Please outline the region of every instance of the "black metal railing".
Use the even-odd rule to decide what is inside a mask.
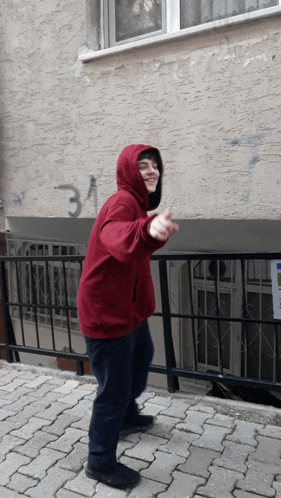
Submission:
[[[185,378],[209,381],[213,383],[222,382],[226,385],[261,388],[270,391],[281,391],[280,376],[280,357],[281,351],[280,322],[273,318],[269,303],[272,303],[269,261],[281,259],[281,253],[222,253],[216,254],[188,254],[154,255],[152,259],[154,266],[158,261],[158,271],[161,299],[160,310],[156,310],[153,316],[162,318],[166,365],[151,365],[151,372],[167,375],[168,390],[172,392],[179,389],[179,378]],[[20,355],[27,353],[44,355],[76,361],[77,374],[84,375],[84,363],[89,361],[86,353],[73,352],[73,334],[79,330],[76,302],[77,290],[85,256],[13,256],[0,258],[0,284],[4,339],[0,344],[0,351],[5,350],[8,362],[19,361]],[[171,308],[170,264],[186,265],[185,299],[187,303],[184,313],[178,303]],[[175,357],[174,337],[179,333],[179,324],[184,324],[184,346],[189,352],[189,360],[185,363]],[[237,348],[239,361],[238,370],[240,375],[233,375],[226,353],[231,356],[233,348]],[[239,298],[238,312],[234,312],[229,303],[231,293]],[[64,347],[58,344],[58,328],[65,331]],[[255,368],[255,359],[250,355],[256,355],[260,373],[251,373],[250,364]],[[28,324],[32,324],[34,334],[31,340],[25,335]],[[263,367],[268,364],[272,373],[266,373],[263,378]],[[233,344],[234,326],[240,339]],[[13,329],[16,321],[18,328],[16,335]],[[226,296],[227,305],[222,301]],[[174,324],[177,320],[176,331]]]

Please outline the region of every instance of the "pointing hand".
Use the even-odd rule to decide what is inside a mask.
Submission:
[[[169,239],[173,234],[177,232],[179,228],[177,224],[172,222],[171,218],[172,216],[172,208],[166,208],[163,213],[156,216],[152,221],[149,228],[149,232],[151,236],[157,240],[161,241],[165,241]]]

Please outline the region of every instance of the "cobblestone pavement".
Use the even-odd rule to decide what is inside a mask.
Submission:
[[[81,498],[85,497],[106,498],[203,498],[261,498],[270,497],[281,498],[281,409],[187,394],[170,394],[165,390],[148,388],[138,401],[143,414],[155,415],[156,423],[146,432],[130,435],[121,439],[118,448],[118,457],[121,462],[140,472],[142,477],[139,485],[132,490],[123,491],[114,489],[87,478],[84,469],[87,458],[88,427],[97,385],[91,376],[78,377],[74,374],[18,364],[8,364],[0,359],[0,498],[32,497],[37,498]]]

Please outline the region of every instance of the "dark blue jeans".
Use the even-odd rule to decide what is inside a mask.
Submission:
[[[93,339],[85,336],[87,351],[91,364],[92,370],[98,382],[97,395],[94,402],[89,431],[89,455],[88,464],[89,468],[94,467],[101,469],[110,469],[116,465],[116,452],[120,431],[124,420],[134,417],[137,413],[136,399],[146,388],[149,367],[153,357],[154,349],[147,321],[141,326],[131,333],[123,337],[112,339]]]

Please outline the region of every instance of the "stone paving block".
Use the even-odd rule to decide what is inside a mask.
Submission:
[[[71,453],[67,455],[64,459],[58,461],[57,464],[58,467],[63,468],[69,470],[73,472],[77,472],[81,470],[83,467],[84,462],[87,461],[88,457],[88,446],[79,442],[75,444],[73,449]]]
[[[78,494],[69,490],[64,489],[66,488],[61,488],[56,494],[56,498],[83,498],[81,497],[85,495]]]
[[[134,447],[134,444],[128,441],[124,440],[119,440],[117,448],[116,455],[118,459],[123,455],[125,451]]]
[[[4,460],[6,455],[12,450],[18,446],[25,442],[25,440],[8,434],[4,436],[1,442],[0,447],[0,463]]]
[[[40,398],[35,398],[33,402],[32,401],[32,406],[40,407],[43,409],[48,409],[60,396],[60,394],[52,391],[50,391],[45,395]]]
[[[166,492],[158,494],[156,498],[185,498],[192,497],[198,486],[205,484],[205,479],[192,475],[188,475],[178,471],[172,473],[173,481]]]
[[[219,452],[224,450],[222,443],[227,434],[230,434],[231,430],[227,428],[208,424],[203,425],[204,431],[200,438],[195,440],[193,443],[194,446],[210,449]]]
[[[80,388],[83,389],[84,389],[91,392],[95,392],[97,389],[97,383],[93,383],[85,382],[86,383],[80,382]]]
[[[91,419],[91,413],[84,416],[84,417],[79,420],[74,421],[71,425],[71,427],[78,428],[88,432]]]
[[[52,389],[54,389],[54,386],[61,386],[66,383],[65,379],[57,377],[51,377],[53,378],[48,381],[48,384],[52,384],[53,385]]]
[[[41,498],[49,498],[55,496],[56,491],[57,491],[63,486],[65,482],[75,477],[75,474],[64,469],[59,468],[55,467],[49,470],[47,476],[43,478],[36,488],[31,488],[24,493],[28,496],[36,498],[40,497]]]
[[[252,461],[248,461],[245,465],[249,468],[245,478],[243,480],[239,480],[236,485],[237,488],[246,491],[256,493],[264,497],[275,497],[275,492],[272,486],[275,474],[278,474],[280,471],[280,467],[263,463]]]
[[[24,439],[30,439],[36,431],[40,429],[45,425],[49,425],[50,421],[42,419],[42,418],[31,417],[31,418],[28,423],[24,425],[19,429],[15,430],[11,432],[11,435],[23,438]]]
[[[93,404],[90,400],[84,400],[86,399],[79,401],[78,404],[73,407],[69,409],[66,409],[64,413],[81,418],[82,417],[90,410],[92,410]]]
[[[69,380],[66,381],[66,382],[59,387],[54,389],[53,391],[57,393],[64,394],[70,394],[78,385],[79,387],[79,381]]]
[[[97,482],[96,480],[90,479],[86,476],[84,468],[75,478],[67,481],[64,485],[64,489],[66,489],[75,492],[79,494],[83,489],[83,496],[90,497],[94,496],[95,494]]]
[[[9,371],[9,373],[7,375],[1,376],[0,381],[1,388],[3,388],[1,387],[10,383],[16,378],[18,377],[18,372],[16,371]],[[2,369],[1,370],[2,372]]]
[[[168,407],[171,405],[172,401],[170,396],[159,396],[159,395],[153,397],[153,401],[151,398],[147,400],[148,403],[151,402],[154,404],[158,404],[162,406]]]
[[[56,417],[66,409],[66,407],[71,406],[57,401],[54,401],[51,405],[50,407],[43,411],[40,411],[38,414],[34,415],[40,418],[45,419],[52,421],[56,419]]]
[[[57,439],[57,437],[52,434],[48,434],[48,433],[42,431],[38,431],[34,433],[33,437],[26,442],[22,445],[17,447],[16,450],[17,452],[32,458],[36,458],[40,453],[41,449],[45,447],[48,443]]]
[[[150,498],[158,496],[159,493],[163,492],[167,489],[167,485],[148,479],[146,479],[142,477],[140,482],[137,486],[137,487],[132,489],[128,494],[128,498]]]
[[[25,395],[29,394],[29,393],[33,394],[33,392],[31,389],[27,388],[24,386],[18,388],[17,389],[10,393],[5,393],[5,395],[1,395],[1,399],[5,399],[9,400],[10,403],[15,402],[19,400]]]
[[[126,498],[128,495],[128,491],[110,487],[101,483],[97,483],[96,490],[96,494],[93,496],[96,498]]]
[[[65,457],[65,454],[61,452],[48,448],[43,448],[40,453],[40,455],[36,458],[28,465],[23,466],[18,469],[20,473],[31,476],[31,477],[40,479],[44,478],[46,474],[48,469],[52,466],[59,460]],[[23,458],[28,458],[26,457],[20,456]]]
[[[171,433],[171,438],[166,444],[159,447],[159,450],[177,455],[184,457],[188,457],[190,453],[189,448],[193,441],[200,437],[198,434],[190,433],[184,431],[180,431],[174,428]]]
[[[133,457],[150,462],[153,462],[154,458],[154,454],[160,445],[165,443],[167,440],[158,437],[143,433],[140,437],[140,439],[136,446],[130,449],[125,451],[125,456],[129,456]]]
[[[176,418],[168,416],[162,415],[158,415],[153,425],[147,430],[146,429],[146,433],[161,437],[167,438],[168,439],[170,438],[170,434],[172,430],[180,420]]]
[[[0,409],[1,408],[12,403],[11,402],[9,399],[4,399],[0,398]],[[1,391],[0,393],[0,397],[1,397]]]
[[[275,491],[276,491],[276,495],[275,498],[281,498],[281,482],[273,482],[272,486]]]
[[[246,492],[244,491],[236,490],[233,492],[233,496],[236,498],[262,498],[262,496],[260,495],[255,494]],[[275,498],[279,498],[277,494]],[[195,496],[194,498],[196,498]]]
[[[258,446],[255,452],[249,455],[249,459],[269,464],[278,465],[280,466],[280,473],[281,471],[281,461],[280,457],[281,453],[281,440],[276,439],[276,440],[271,437],[259,436],[255,436],[258,442]]]
[[[53,384],[45,383],[38,388],[31,391],[33,397],[38,399],[44,397],[47,393],[52,391],[54,388]]]
[[[186,413],[188,409],[191,406],[184,400],[179,399],[181,400],[174,399],[176,400],[172,400],[172,402],[170,406],[161,410],[161,415],[169,416],[178,418],[183,419],[186,417]]]
[[[256,439],[257,432],[262,429],[263,429],[263,425],[244,421],[242,420],[235,420],[235,428],[233,434],[228,435],[226,439],[237,443],[240,443],[256,447],[258,443]]]
[[[144,391],[137,399],[137,404],[143,406],[148,400],[153,398],[155,395],[156,394],[146,391]]]
[[[191,406],[190,409],[192,411],[197,411],[205,413],[209,413],[211,415],[215,414],[215,409],[211,406],[205,402],[201,401],[200,402]]]
[[[36,399],[31,396],[27,395],[22,395],[24,396],[19,397],[19,399],[8,405],[7,408],[12,411],[17,413],[22,411],[24,408],[26,406],[30,404]]]
[[[84,397],[84,399],[92,402],[92,405],[96,397],[96,392],[92,392],[94,393],[88,394]]]
[[[235,423],[234,425],[235,418],[231,416],[220,414],[221,413],[216,413],[213,418],[207,420],[205,424],[216,425],[223,427],[230,428],[235,428]]]
[[[235,442],[225,440],[222,445],[225,447],[224,451],[221,456],[214,460],[213,463],[214,466],[218,466],[237,471],[237,472],[246,473],[248,469],[245,464],[248,457],[251,453],[255,451],[255,448],[252,446],[234,443]]]
[[[120,456],[122,457],[117,459],[123,464],[138,472],[149,467],[150,463],[145,461],[134,458],[132,458],[125,456]]]
[[[69,427],[73,422],[78,421],[79,421],[79,418],[63,413],[58,416],[54,423],[49,426],[46,426],[42,428],[43,431],[51,433],[55,435],[60,436],[64,434],[66,427]],[[79,428],[81,427],[76,427]]]
[[[38,407],[30,406],[31,405],[26,405],[24,409],[21,411],[17,413],[13,412],[13,416],[10,416],[8,421],[11,422],[17,422],[23,425],[28,422],[28,420],[32,417],[37,413],[41,411],[42,410]]]
[[[281,439],[281,427],[272,425],[267,425],[264,429],[258,430],[258,434],[264,436],[271,437],[277,439]]]
[[[25,476],[19,473],[16,473],[12,475],[10,483],[8,484],[8,488],[23,494],[29,488],[37,486],[38,480],[30,478],[32,477]]]
[[[204,432],[203,425],[207,419],[211,418],[212,416],[211,414],[203,412],[194,411],[190,411],[190,408],[185,419],[182,423],[177,424],[176,429],[194,433],[201,434]]]
[[[210,474],[208,469],[216,458],[221,454],[215,451],[191,446],[190,449],[190,455],[185,464],[179,465],[178,469],[182,472],[204,478],[209,478]]]
[[[76,405],[77,403],[87,395],[88,395],[89,398],[89,394],[88,391],[79,389],[78,388],[74,390],[69,394],[58,398],[58,402],[65,403],[72,406]]]
[[[43,384],[47,381],[53,378],[50,376],[42,375],[38,377],[37,377],[33,380],[27,383],[26,386],[27,387],[31,389],[35,389]]]
[[[15,473],[18,469],[20,467],[23,465],[27,464],[30,462],[30,458],[27,457],[14,452],[10,452],[6,457],[6,458],[0,465],[0,485],[3,486],[7,485],[9,483],[11,475]]]
[[[79,429],[71,428],[67,428],[64,434],[59,438],[55,441],[48,444],[48,448],[56,449],[64,452],[68,453],[73,450],[72,449],[75,443],[81,439],[82,437],[86,435],[85,431],[83,431]]]
[[[142,414],[147,415],[157,416],[161,411],[162,409],[162,405],[151,403],[153,402],[148,402],[144,404],[144,408],[141,411]]]
[[[6,421],[0,423],[0,442],[2,438],[7,434],[16,429],[20,426],[20,424]]]
[[[1,498],[22,498],[22,494],[18,494],[17,492],[10,490],[1,486],[0,487],[0,494]]]
[[[9,417],[14,415],[14,411],[10,410],[7,408],[1,408],[0,411],[0,422],[8,418]]]
[[[211,475],[205,486],[200,486],[196,491],[199,495],[201,494],[209,498],[232,498],[233,496],[232,492],[238,480],[244,477],[242,473],[237,472],[230,470],[212,466],[208,468],[211,474]]]
[[[25,384],[26,386],[27,382],[25,380],[17,378],[15,378],[11,383],[4,385],[1,386],[1,390],[4,391],[11,393],[12,392],[19,387],[20,387]]]
[[[149,468],[143,470],[141,473],[142,476],[156,481],[165,484],[169,484],[172,480],[172,473],[178,465],[184,463],[185,459],[177,455],[173,455],[168,453],[165,453],[160,451],[156,451],[154,455],[155,459]]]

